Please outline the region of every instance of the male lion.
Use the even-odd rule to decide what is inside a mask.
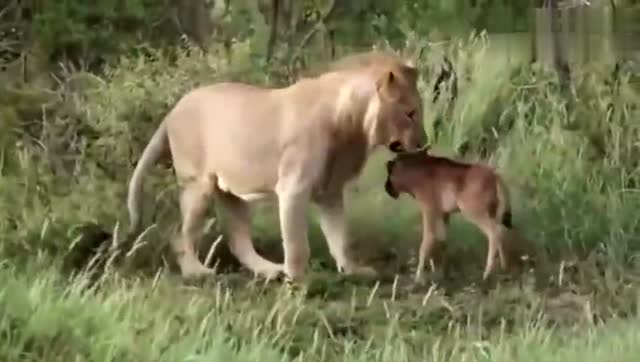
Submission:
[[[401,193],[409,193],[418,203],[422,213],[423,237],[419,251],[419,260],[415,276],[416,280],[420,279],[427,259],[432,262],[432,250],[436,241],[444,241],[450,213],[459,212],[481,229],[488,239],[489,244],[486,264],[482,280],[486,280],[494,268],[494,262],[497,253],[502,268],[505,269],[510,261],[506,252],[507,232],[513,228],[511,210],[508,190],[500,176],[488,166],[458,162],[447,158],[429,155],[427,146],[422,150],[398,154],[396,158],[387,162],[387,179],[385,183],[385,190],[393,198],[398,198]]]
[[[417,87],[418,70],[411,64],[391,54],[372,53],[348,57],[317,77],[302,79],[289,86],[281,88],[265,88],[247,84],[226,82],[197,88],[182,97],[164,119],[146,147],[132,176],[129,187],[128,202],[132,233],[139,231],[143,174],[168,150],[181,188],[180,205],[182,224],[180,237],[172,243],[182,275],[186,277],[202,276],[212,272],[197,260],[194,250],[194,241],[201,226],[208,201],[214,194],[228,217],[226,224],[230,249],[242,264],[257,274],[273,279],[282,271],[291,282],[303,277],[309,256],[306,211],[311,201],[318,205],[320,225],[339,271],[348,274],[376,274],[372,268],[358,265],[346,256],[348,238],[344,212],[344,185],[359,174],[370,152],[379,146],[386,146],[394,152],[417,149],[427,141],[422,122],[422,103]],[[254,249],[250,234],[250,202],[268,197],[277,196],[281,232],[284,246],[284,264],[276,264],[261,257]]]

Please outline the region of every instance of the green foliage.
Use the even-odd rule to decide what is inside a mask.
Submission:
[[[123,1],[119,2],[102,0],[89,3],[75,0],[53,2],[47,1],[38,2],[38,6],[32,7],[33,19],[30,26],[33,38],[37,40],[38,45],[44,49],[51,62],[66,61],[79,62],[90,69],[94,69],[121,53],[130,53],[145,42],[153,46],[166,45],[178,36],[176,31],[167,25],[167,5],[163,2],[147,0]]]

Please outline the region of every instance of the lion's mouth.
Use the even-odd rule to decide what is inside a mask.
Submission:
[[[403,152],[403,147],[400,141],[394,141],[390,143],[388,147],[391,152],[398,153]]]

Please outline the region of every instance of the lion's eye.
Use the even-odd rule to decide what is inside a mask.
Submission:
[[[406,114],[408,118],[411,118],[409,119],[413,120],[415,115],[415,110],[410,110],[412,111],[407,112],[407,114]]]

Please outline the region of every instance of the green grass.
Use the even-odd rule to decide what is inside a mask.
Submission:
[[[460,95],[449,119],[443,119],[445,104],[426,105],[425,123],[435,152],[464,159],[485,161],[495,166],[511,185],[515,223],[532,246],[537,261],[533,269],[520,276],[497,276],[490,284],[479,283],[487,243],[477,229],[456,216],[450,227],[446,253],[447,277],[437,273],[425,284],[410,283],[420,236],[419,214],[409,198],[393,201],[383,193],[385,151],[373,156],[360,179],[349,188],[349,225],[354,241],[354,255],[380,267],[386,277],[378,282],[338,276],[311,210],[312,263],[307,288],[291,295],[280,283],[255,280],[227,259],[217,275],[202,283],[186,283],[177,276],[167,245],[178,218],[172,174],[158,169],[146,184],[145,208],[156,225],[139,242],[123,264],[109,264],[98,281],[83,274],[70,279],[65,254],[87,230],[79,227],[94,222],[121,243],[126,226],[125,191],[132,167],[161,116],[182,92],[195,84],[233,77],[265,82],[260,73],[242,75],[213,56],[183,55],[173,64],[161,56],[155,60],[125,59],[108,71],[101,81],[88,83],[74,91],[25,89],[0,94],[0,115],[4,115],[0,143],[0,358],[9,361],[446,361],[632,361],[640,354],[639,303],[640,299],[639,218],[640,152],[640,96],[627,77],[614,89],[607,73],[596,67],[574,73],[577,101],[568,107],[553,75],[535,66],[508,70],[494,61],[481,38],[444,49],[459,68]],[[275,257],[282,253],[273,205],[258,208],[254,221],[256,242],[265,253]],[[431,99],[429,85],[434,75],[424,66],[424,100]],[[218,232],[217,219],[202,246],[203,254]],[[235,50],[243,67],[246,56],[241,50]],[[463,145],[469,150],[463,157],[459,151]],[[43,116],[41,98],[48,103]]]
[[[109,275],[91,289],[86,279],[63,280],[47,258],[36,258],[28,265],[13,267],[5,264],[0,273],[3,291],[0,295],[0,353],[8,360],[66,361],[73,360],[109,361],[219,361],[345,360],[351,361],[476,360],[509,361],[518,360],[597,361],[601,360],[630,361],[639,353],[640,332],[637,327],[637,292],[624,288],[624,276],[614,282],[620,294],[614,297],[611,291],[595,286],[592,294],[581,294],[574,290],[538,292],[525,282],[523,287],[504,285],[484,290],[471,286],[449,295],[440,287],[408,291],[404,283],[374,287],[338,278],[330,273],[318,273],[307,293],[290,295],[281,285],[267,285],[236,274],[217,277],[217,281],[198,286],[185,286],[174,276],[160,273],[154,279]],[[611,305],[625,316],[614,316]]]

